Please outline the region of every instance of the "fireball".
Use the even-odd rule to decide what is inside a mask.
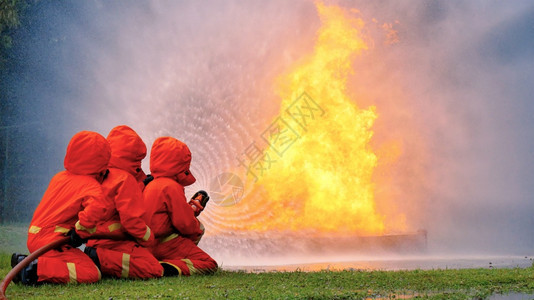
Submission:
[[[260,135],[260,139],[247,148],[243,159],[239,161],[239,169],[232,173],[244,173],[240,198],[227,202],[233,204],[219,206],[216,215],[221,217],[209,219],[209,225],[220,230],[267,232],[301,232],[313,234],[379,235],[385,232],[385,217],[377,212],[375,206],[373,175],[378,159],[370,145],[373,134],[372,127],[377,115],[375,107],[361,108],[357,105],[358,99],[351,99],[347,92],[347,78],[353,72],[352,63],[356,57],[368,50],[369,39],[364,34],[364,21],[353,11],[346,11],[338,7],[317,3],[317,9],[322,25],[318,32],[316,43],[312,53],[306,56],[291,70],[277,78],[277,90],[281,100],[279,112]]]

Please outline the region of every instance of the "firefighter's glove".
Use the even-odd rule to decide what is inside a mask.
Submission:
[[[194,194],[192,198],[189,202],[194,212],[194,215],[197,216],[203,211],[209,199],[207,192],[201,190]]]
[[[154,180],[154,177],[150,174],[148,174],[144,180],[143,178],[143,182],[145,186],[149,184],[150,182]]]
[[[201,204],[199,200],[195,199],[191,199],[189,202],[189,204],[192,208],[195,216],[196,218],[204,209],[204,208]]]
[[[75,229],[71,229],[67,234],[70,238],[68,244],[76,248],[87,242],[87,239],[83,239],[77,234]]]

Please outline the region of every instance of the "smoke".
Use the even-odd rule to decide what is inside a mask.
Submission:
[[[429,248],[436,251],[455,252],[478,251],[516,253],[534,247],[534,203],[531,199],[533,171],[533,89],[530,83],[534,70],[532,33],[534,28],[534,5],[524,2],[377,1],[347,2],[334,2],[348,9],[357,9],[366,23],[374,47],[357,59],[348,85],[358,107],[376,106],[378,117],[374,128],[373,149],[386,155],[376,173],[378,210],[392,217],[392,224],[403,218],[411,230],[428,229]],[[21,51],[27,85],[17,85],[21,121],[36,120],[43,124],[47,147],[53,152],[50,175],[61,168],[64,147],[70,137],[79,130],[95,130],[105,135],[116,125],[127,124],[136,130],[148,146],[159,136],[171,135],[188,143],[193,153],[192,169],[199,182],[186,191],[208,187],[216,176],[238,166],[238,158],[250,144],[256,142],[280,109],[275,80],[312,50],[320,23],[312,1],[241,1],[177,2],[146,1],[140,2],[108,1],[61,2],[41,1],[29,12],[34,21],[21,38],[29,50]],[[149,170],[147,158],[142,168]]]
[[[532,103],[529,95],[533,88],[526,81],[534,73],[532,42],[529,36],[534,28],[534,6],[526,2],[513,4],[478,2],[465,3],[434,1],[407,5],[386,3],[362,9],[362,13],[378,18],[387,17],[397,31],[399,42],[390,46],[376,45],[377,50],[371,61],[379,66],[361,63],[372,71],[360,77],[363,82],[377,87],[369,102],[377,106],[378,113],[376,142],[400,139],[404,153],[393,168],[397,177],[394,181],[400,183],[399,204],[418,223],[429,231],[429,246],[435,250],[462,252],[467,251],[527,251],[532,248],[532,214],[534,206],[531,200],[532,156]]]

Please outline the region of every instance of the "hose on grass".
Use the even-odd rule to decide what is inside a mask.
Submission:
[[[34,260],[45,253],[51,250],[59,247],[69,242],[70,238],[71,237],[67,236],[52,242],[40,248],[26,257],[11,270],[4,278],[0,283],[0,300],[7,300],[5,293],[7,287],[14,277],[26,267]]]
[[[25,258],[12,269],[4,278],[0,283],[0,300],[7,300],[5,293],[7,287],[14,277],[26,267],[34,260],[40,256],[53,249],[55,249],[67,243],[71,240],[71,236],[66,236],[52,242],[38,249],[34,252],[29,255]],[[111,233],[107,234],[100,234],[89,237],[89,239],[101,239],[124,240],[136,240],[129,235],[119,231]]]

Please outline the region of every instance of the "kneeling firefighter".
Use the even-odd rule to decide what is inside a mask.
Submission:
[[[183,275],[187,276],[195,274],[209,274],[215,272],[218,267],[217,262],[201,249],[197,245],[204,232],[203,226],[196,217],[203,210],[205,203],[201,203],[202,199],[206,200],[207,194],[199,192],[188,203],[185,196],[184,187],[193,184],[196,180],[190,170],[191,153],[186,144],[172,137],[161,137],[156,139],[151,149],[150,162],[151,175],[155,178],[145,188],[143,193],[147,212],[151,217],[149,224],[157,238],[156,245],[151,248],[153,254],[161,263],[164,269],[164,276]]]
[[[52,179],[41,201],[35,211],[28,232],[27,247],[31,253],[44,246],[61,239],[68,235],[73,237],[71,244],[65,244],[55,249],[49,251],[32,262],[26,267],[14,278],[14,282],[21,282],[25,284],[50,283],[92,283],[98,281],[101,277],[100,271],[90,258],[77,248],[81,243],[80,237],[89,238],[95,230],[96,224],[107,219],[112,215],[102,191],[101,184],[107,173],[107,168],[110,157],[110,147],[105,138],[96,132],[82,131],[73,136],[67,148],[64,163],[65,170],[55,175]],[[23,260],[27,255],[13,254],[11,261],[12,268]]]
[[[142,190],[144,174],[141,168],[141,161],[146,155],[146,145],[135,131],[128,126],[122,125],[112,129],[107,137],[111,150],[111,157],[109,163],[109,174],[102,185],[103,191],[109,205],[108,209],[114,212],[110,220],[97,226],[97,233],[104,235],[120,230],[130,236],[132,240],[91,239],[87,243],[85,251],[99,267],[103,274],[118,278],[145,278],[162,277],[163,269],[159,262],[146,247],[153,245],[155,241],[153,232],[147,224],[148,220],[145,211]]]

